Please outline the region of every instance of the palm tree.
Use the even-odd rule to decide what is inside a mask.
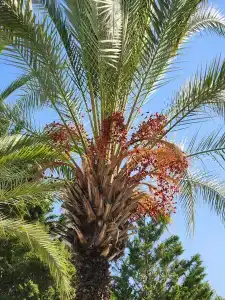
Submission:
[[[225,146],[224,133],[218,134],[212,133],[201,141],[195,136],[185,152],[169,140],[171,132],[200,120],[204,114],[208,116],[211,113],[224,117],[225,61],[217,59],[207,68],[201,71],[174,96],[168,109],[159,114],[147,115],[142,123],[137,122],[141,107],[155,90],[167,82],[166,72],[174,68],[174,60],[190,36],[199,31],[208,31],[225,36],[225,20],[218,11],[201,0],[69,0],[61,1],[43,0],[33,3],[29,0],[0,0],[0,43],[4,60],[19,68],[22,75],[3,92],[7,95],[20,88],[20,96],[14,108],[5,105],[5,112],[16,123],[23,121],[23,128],[27,134],[45,141],[52,150],[62,154],[45,164],[45,153],[39,161],[40,171],[47,175],[58,176],[60,182],[64,182],[64,188],[59,196],[63,202],[64,220],[57,231],[71,246],[77,273],[76,299],[110,299],[110,284],[109,262],[123,255],[128,236],[133,228],[133,222],[146,215],[156,218],[169,218],[175,208],[174,197],[180,185],[181,203],[185,209],[190,225],[194,224],[194,206],[199,194],[203,195],[206,202],[224,221],[225,213],[225,201],[224,183],[215,177],[203,172],[194,172],[188,167],[207,156],[212,158],[219,164],[223,163]],[[60,120],[47,125],[41,133],[34,128],[32,120],[33,113],[37,108],[48,109],[54,109]],[[28,194],[33,190],[31,185]]]

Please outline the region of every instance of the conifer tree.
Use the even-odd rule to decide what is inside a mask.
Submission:
[[[189,259],[185,259],[181,256],[184,252],[183,246],[179,239],[179,237],[175,235],[163,240],[162,236],[165,231],[166,224],[162,222],[157,223],[140,221],[137,234],[134,239],[129,242],[128,249],[128,255],[124,261],[118,261],[115,266],[117,276],[114,277],[114,299],[119,300],[142,300],[200,300],[225,299],[216,296],[213,290],[209,284],[205,279],[206,275],[204,266],[198,253]]]

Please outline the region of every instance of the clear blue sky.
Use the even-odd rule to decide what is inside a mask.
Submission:
[[[216,216],[210,213],[206,206],[201,206],[196,212],[196,228],[194,238],[187,237],[185,224],[183,215],[178,211],[174,218],[173,223],[169,229],[170,233],[179,235],[183,243],[185,250],[185,256],[187,258],[196,253],[200,253],[208,274],[207,278],[218,294],[225,297],[225,240],[225,227]],[[203,37],[198,36],[191,40],[180,59],[183,62],[180,65],[181,69],[176,73],[177,78],[172,84],[168,85],[153,97],[153,101],[148,103],[146,106],[147,110],[156,111],[166,100],[171,94],[172,91],[193,74],[197,67],[208,63],[218,54],[225,58],[225,38],[220,38],[208,35],[209,36],[204,35]],[[15,71],[11,68],[7,66],[0,65],[0,89],[2,89],[11,79],[16,77]],[[41,114],[41,122],[39,118],[40,114],[38,114],[37,123],[45,123],[53,118],[53,116],[50,112],[48,115]],[[215,0],[211,2],[225,13],[225,0]],[[210,131],[210,126],[204,128]]]

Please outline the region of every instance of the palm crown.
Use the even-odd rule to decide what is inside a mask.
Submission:
[[[198,139],[194,136],[186,153],[168,140],[169,134],[183,124],[190,124],[198,119],[198,114],[213,112],[224,118],[225,62],[217,59],[205,70],[201,71],[174,96],[168,109],[160,114],[145,115],[143,122],[137,125],[135,121],[140,113],[140,108],[157,88],[166,83],[165,73],[173,67],[173,59],[191,35],[201,30],[213,32],[221,35],[225,35],[225,20],[215,8],[209,7],[201,0],[79,0],[59,2],[48,0],[35,2],[20,0],[0,0],[0,42],[3,58],[22,70],[22,75],[2,93],[2,100],[15,90],[22,88],[22,95],[13,108],[5,105],[5,115],[16,123],[23,121],[25,131],[50,148],[53,158],[47,160],[44,152],[40,161],[31,156],[33,163],[39,166],[38,172],[46,176],[51,172],[64,180],[64,187],[59,196],[62,200],[66,222],[60,229],[61,235],[71,244],[74,251],[78,277],[82,278],[77,291],[77,299],[90,299],[94,293],[97,299],[109,299],[108,280],[108,261],[118,258],[123,253],[133,222],[145,215],[149,215],[153,218],[169,217],[175,208],[173,198],[181,186],[181,198],[192,225],[194,219],[193,206],[197,196],[202,193],[205,199],[220,216],[224,217],[224,184],[213,177],[203,173],[191,173],[188,167],[195,158],[210,155],[218,162],[223,159],[224,147],[224,136],[213,133],[197,144]],[[41,133],[34,130],[29,117],[34,109],[46,107],[53,107],[61,121],[48,124]]]

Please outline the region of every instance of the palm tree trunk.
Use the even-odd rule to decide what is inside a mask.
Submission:
[[[110,300],[110,277],[109,264],[108,260],[104,257],[97,254],[88,255],[82,254],[78,254],[75,261],[76,269],[77,282],[76,287],[76,295],[75,300]]]

